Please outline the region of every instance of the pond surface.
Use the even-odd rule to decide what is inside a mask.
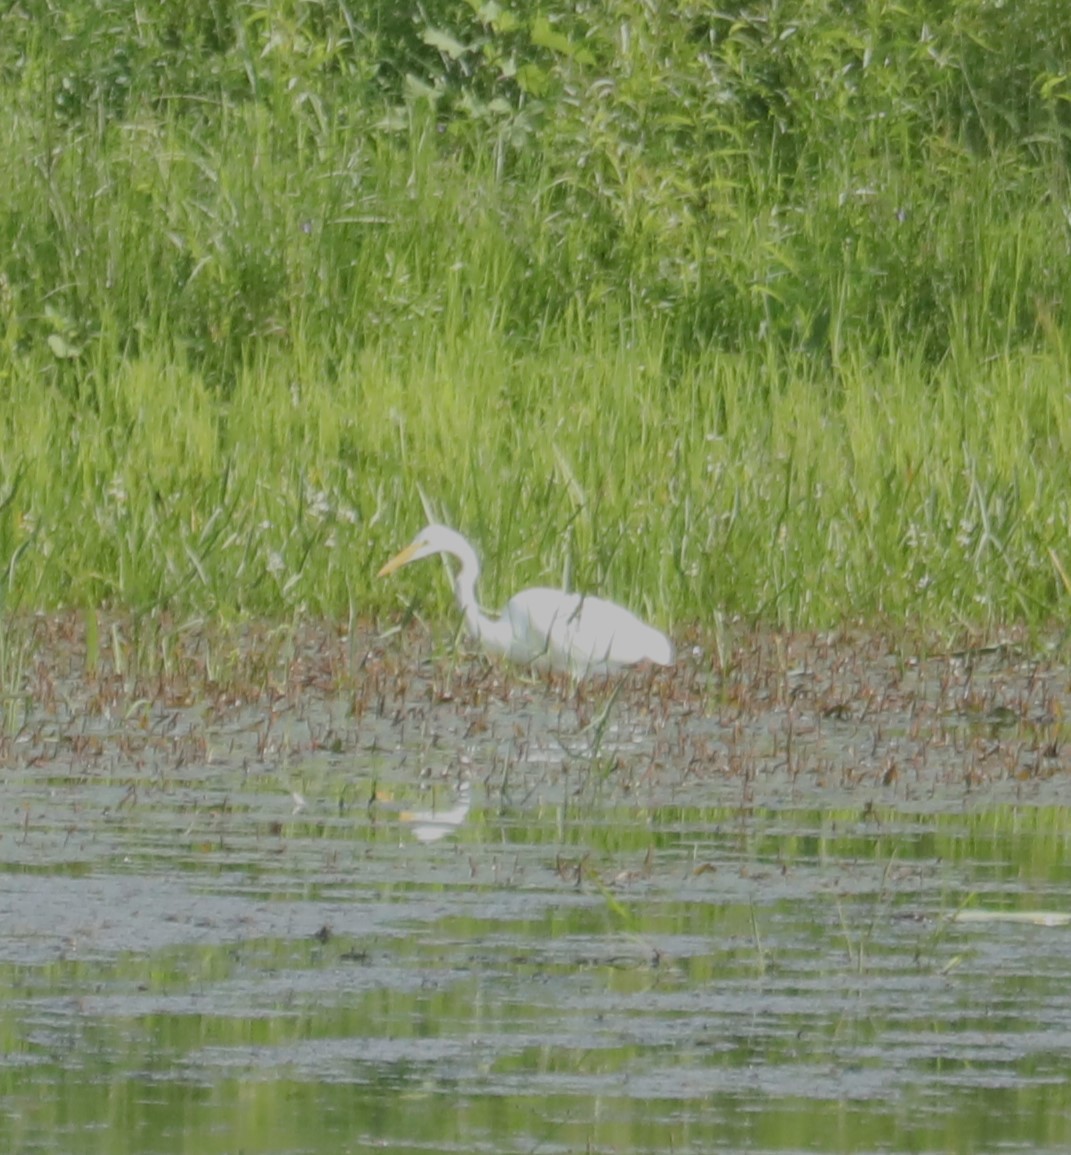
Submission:
[[[4,1152],[572,1152],[828,1152],[1065,1151],[1071,1148],[1071,955],[1067,723],[1071,701],[1068,669],[1024,643],[945,654],[869,636],[739,635],[721,656],[685,651],[676,669],[576,691],[561,682],[528,679],[465,654],[431,653],[424,633],[379,639],[305,625],[209,638],[195,625],[42,618],[7,640],[0,751],[0,1135]]]

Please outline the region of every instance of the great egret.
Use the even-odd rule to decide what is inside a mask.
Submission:
[[[441,524],[428,524],[408,546],[384,565],[377,576],[383,577],[411,562],[444,552],[460,560],[461,567],[453,586],[469,632],[488,652],[541,669],[565,670],[575,677],[607,675],[617,669],[646,661],[665,666],[673,665],[674,650],[669,638],[621,606],[603,599],[542,587],[526,589],[510,599],[503,614],[497,620],[480,612],[474,588],[480,572],[479,559],[468,541],[459,533]]]

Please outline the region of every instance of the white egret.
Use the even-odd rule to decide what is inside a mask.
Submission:
[[[385,576],[413,561],[442,553],[450,554],[462,564],[454,584],[457,602],[462,610],[469,633],[490,653],[504,656],[513,661],[540,669],[566,670],[575,677],[606,675],[618,669],[648,661],[665,667],[674,664],[674,650],[669,638],[622,607],[604,599],[542,587],[526,589],[511,598],[500,618],[487,617],[478,606],[475,589],[480,570],[479,559],[468,541],[459,533],[441,524],[428,524],[408,546],[384,565],[377,576]]]

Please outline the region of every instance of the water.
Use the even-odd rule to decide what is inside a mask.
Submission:
[[[677,671],[573,694],[558,683],[524,681],[470,659],[433,658],[413,640],[346,639],[309,627],[224,641],[173,629],[135,638],[130,624],[115,623],[107,653],[93,661],[75,621],[41,621],[3,741],[0,801],[0,1139],[10,1152],[529,1152],[1062,1151],[1071,1147],[1071,930],[1053,915],[1067,914],[1066,671],[1019,648],[919,658],[876,637],[741,638],[727,673],[688,653]]]

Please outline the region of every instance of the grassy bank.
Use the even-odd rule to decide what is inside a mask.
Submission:
[[[489,605],[529,581],[565,582],[623,599],[675,628],[710,623],[716,609],[789,626],[901,615],[934,626],[1047,620],[1064,609],[1071,558],[1071,402],[1068,397],[1067,76],[1071,23],[1039,4],[831,17],[819,4],[717,17],[698,5],[657,16],[632,3],[546,12],[431,4],[425,20],[384,15],[375,5],[207,3],[180,16],[150,15],[118,0],[27,5],[3,16],[0,53],[0,242],[0,581],[6,606],[103,605],[217,614],[389,614],[406,595],[442,610],[449,594],[434,571],[377,585],[375,568],[424,521],[421,494],[482,547]]]

